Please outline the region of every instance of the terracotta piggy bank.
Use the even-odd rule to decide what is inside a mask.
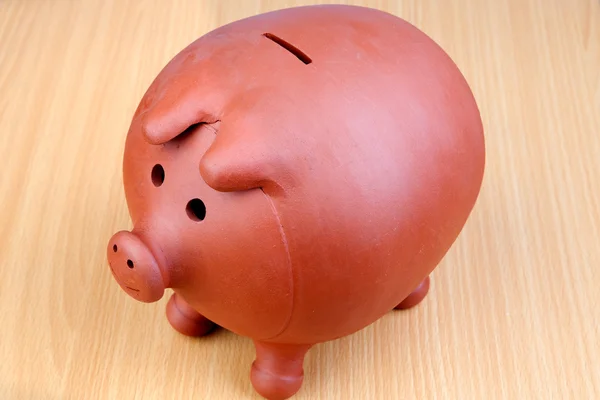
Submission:
[[[482,123],[474,97],[461,72],[444,51],[420,30],[396,16],[369,8],[329,5],[297,7],[254,16],[221,27],[196,40],[172,59],[151,84],[134,115],[126,141],[123,166],[125,193],[134,229],[114,234],[108,245],[108,260],[114,277],[127,294],[142,302],[156,302],[169,287],[173,292],[167,307],[167,319],[176,330],[191,337],[206,334],[215,324],[254,341],[257,354],[249,375],[256,390],[267,399],[286,399],[298,391],[303,380],[303,358],[312,345],[349,335],[363,328],[393,309],[415,306],[428,293],[429,276],[458,237],[476,202],[483,178],[485,154]]]

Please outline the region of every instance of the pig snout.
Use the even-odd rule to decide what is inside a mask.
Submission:
[[[123,231],[115,234],[109,242],[107,253],[109,265],[114,277],[123,290],[132,297],[143,302],[154,302],[160,300],[164,294],[165,286],[161,271],[155,258],[150,250],[142,241],[138,236],[130,232]]]

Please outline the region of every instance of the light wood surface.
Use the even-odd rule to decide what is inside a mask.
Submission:
[[[484,186],[474,213],[454,247],[434,273],[430,295],[418,308],[405,312],[394,312],[355,335],[314,347],[305,361],[305,383],[296,399],[600,399],[600,3],[595,0],[406,0],[353,2],[387,10],[414,23],[442,45],[467,76],[480,105],[486,129],[488,159]],[[148,84],[171,57],[199,36],[227,22],[268,10],[312,2],[307,1],[131,0],[0,0],[0,399],[257,399],[247,375],[255,353],[251,341],[223,331],[196,341],[177,334],[163,317],[167,296],[150,306],[130,300],[112,279],[105,257],[106,240],[117,230],[130,227],[121,182],[121,159],[125,136],[132,114]]]

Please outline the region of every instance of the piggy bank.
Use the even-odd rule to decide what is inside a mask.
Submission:
[[[450,57],[427,35],[401,18],[378,10],[356,6],[322,5],[282,9],[232,22],[202,36],[176,55],[153,80],[134,113],[125,143],[123,167],[124,193],[134,229],[116,233],[109,241],[107,251],[111,271],[123,291],[141,302],[158,302],[168,287],[172,293],[165,314],[173,328],[184,335],[201,336],[218,326],[253,340],[257,356],[250,368],[250,380],[258,393],[269,400],[290,398],[301,388],[304,356],[313,345],[355,333],[395,309],[413,307],[427,295],[430,274],[456,241],[476,202],[483,179],[485,155],[483,129],[478,106],[466,80]]]

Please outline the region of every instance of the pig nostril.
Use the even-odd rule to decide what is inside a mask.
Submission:
[[[156,164],[153,168],[151,174],[151,178],[154,185],[154,186],[158,187],[162,185],[164,181],[165,177],[165,173],[164,169],[160,164]]]
[[[113,247],[113,252],[115,252],[115,254],[118,250],[118,248],[116,244],[114,244]]]
[[[202,200],[196,198],[188,202],[186,209],[187,214],[189,218],[195,221],[201,221],[205,219],[206,213],[206,206]]]
[[[127,262],[127,266],[131,269],[135,268],[134,267],[134,263],[132,262],[133,261],[128,259]]]

